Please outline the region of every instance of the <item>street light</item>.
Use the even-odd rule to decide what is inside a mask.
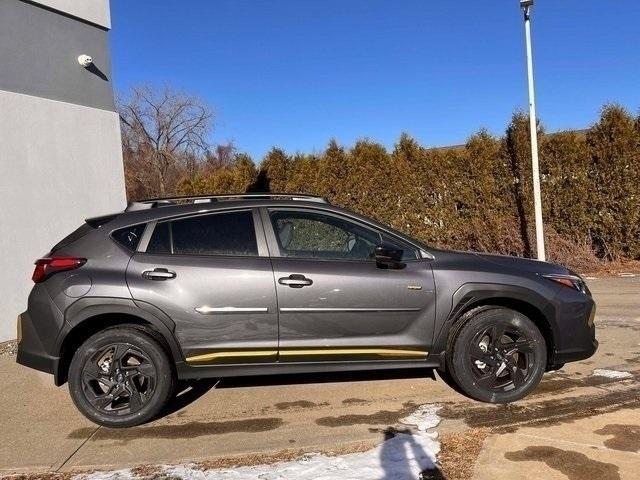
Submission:
[[[520,5],[524,13],[524,19],[527,61],[529,103],[529,114],[531,145],[533,186],[536,241],[536,248],[537,258],[542,261],[545,261],[545,250],[542,211],[540,181],[538,151],[535,98],[531,37],[530,17],[533,4],[533,0],[520,0]]]

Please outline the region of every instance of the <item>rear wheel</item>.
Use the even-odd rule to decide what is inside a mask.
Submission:
[[[538,385],[545,370],[547,354],[545,341],[538,328],[530,319],[518,312],[507,308],[497,307],[479,311],[472,315],[457,333],[449,353],[449,372],[456,383],[466,394],[477,400],[494,403],[506,403],[522,399]]]
[[[95,334],[82,344],[72,359],[69,372],[69,387],[71,396],[78,409],[89,419],[98,424],[110,427],[127,427],[142,424],[154,418],[163,408],[173,392],[174,376],[168,357],[163,349],[153,337],[140,329],[123,327],[114,327]]]

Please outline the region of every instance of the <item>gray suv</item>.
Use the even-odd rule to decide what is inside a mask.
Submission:
[[[597,347],[594,325],[595,304],[581,277],[558,265],[514,257],[445,251],[433,248],[374,221],[328,203],[324,198],[294,194],[244,194],[151,200],[129,204],[124,212],[90,219],[36,262],[28,308],[18,319],[18,363],[53,374],[56,386],[68,382],[71,396],[79,410],[93,422],[112,427],[139,425],[161,414],[178,380],[214,377],[384,369],[438,369],[444,379],[462,393],[480,401],[502,403],[520,400],[537,386],[544,372],[592,355]]]

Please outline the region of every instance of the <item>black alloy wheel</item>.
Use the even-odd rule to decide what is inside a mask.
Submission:
[[[69,388],[73,401],[81,412],[92,421],[101,425],[111,427],[127,427],[141,424],[153,419],[160,413],[174,391],[175,375],[167,354],[157,339],[153,332],[132,326],[121,326],[106,329],[97,333],[85,341],[75,353],[69,369]]]
[[[156,367],[147,355],[130,344],[118,343],[104,347],[85,361],[82,373],[83,391],[88,401],[98,410],[108,414],[123,415],[134,413],[140,410],[151,398],[155,387],[157,374]]]
[[[476,377],[476,382],[481,388],[492,391],[508,391],[520,388],[526,381],[532,370],[529,366],[533,364],[533,341],[527,338],[526,334],[509,325],[495,324],[477,333],[471,343],[468,353],[469,359]]]
[[[541,332],[531,320],[519,312],[503,307],[490,307],[471,313],[457,333],[452,343],[452,348],[448,354],[448,371],[455,382],[464,393],[477,400],[494,403],[505,403],[521,399],[536,387],[545,371],[547,358],[546,344]]]

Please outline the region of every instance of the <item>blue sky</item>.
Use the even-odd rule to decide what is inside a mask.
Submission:
[[[392,146],[403,130],[430,146],[457,144],[482,127],[501,135],[514,109],[527,107],[523,27],[517,0],[452,1],[448,0],[190,0],[179,2],[140,0],[112,0],[112,66],[116,91],[123,92],[138,84],[170,85],[201,97],[212,106],[217,116],[212,143],[234,142],[239,150],[248,152],[258,161],[274,145],[292,152],[321,151],[332,136],[347,147],[363,136]],[[601,105],[615,100],[637,115],[640,107],[640,5],[637,0],[536,0],[533,18],[534,53],[539,116],[550,131],[585,127],[596,120]]]

